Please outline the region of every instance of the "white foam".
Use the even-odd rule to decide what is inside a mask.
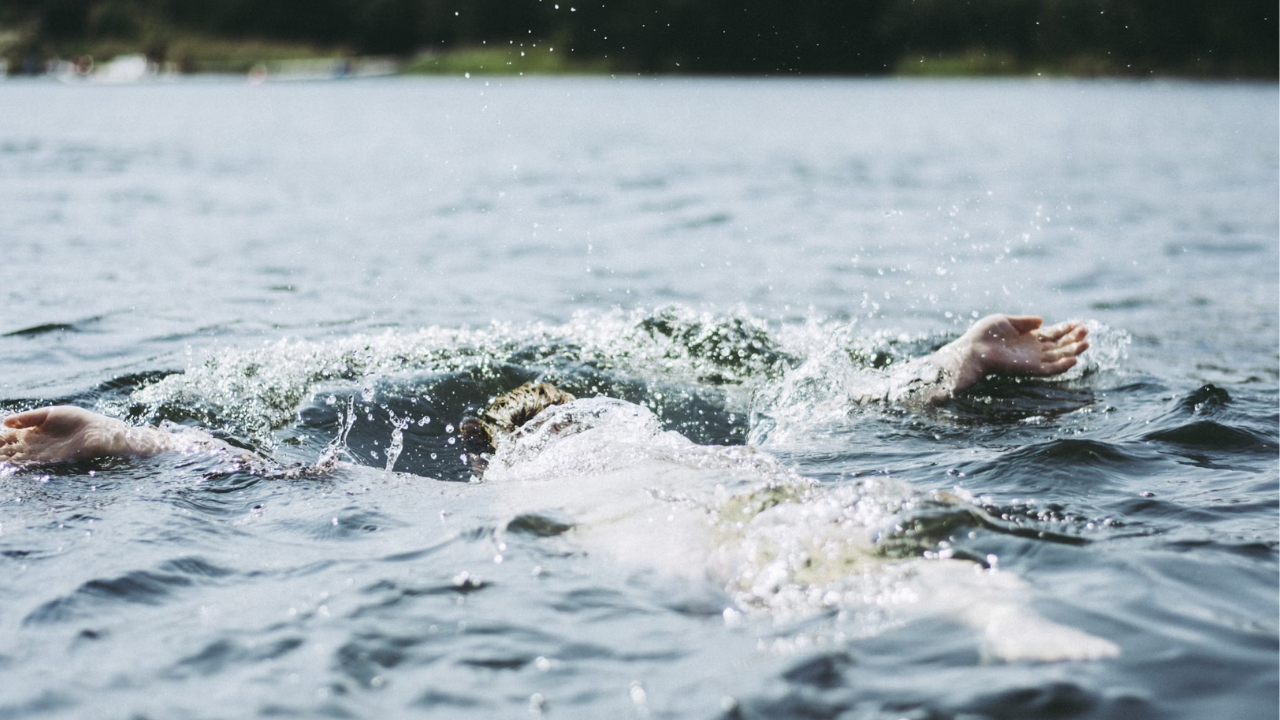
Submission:
[[[887,559],[874,541],[918,501],[919,494],[887,477],[872,478],[858,484],[825,487],[797,475],[767,453],[744,447],[705,447],[663,429],[655,416],[644,408],[611,399],[588,399],[550,408],[532,421],[525,432],[501,443],[486,475],[486,484],[501,486],[500,501],[509,515],[552,509],[568,514],[577,523],[571,534],[587,552],[635,567],[679,577],[710,580],[724,587],[736,604],[727,620],[744,613],[787,624],[834,608],[858,616],[860,632],[872,633],[922,615],[944,614],[981,630],[984,653],[1003,660],[1054,660],[1108,657],[1119,651],[1109,642],[1048,621],[1029,610],[1030,589],[1010,573],[984,569],[972,562],[937,558]]]

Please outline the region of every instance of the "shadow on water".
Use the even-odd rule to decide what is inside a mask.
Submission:
[[[99,616],[123,605],[158,605],[168,602],[183,592],[198,585],[217,584],[236,574],[232,570],[215,565],[199,557],[186,557],[163,562],[153,570],[132,571],[116,577],[94,579],[84,583],[70,593],[42,604],[23,618],[23,625],[35,625],[59,623]]]
[[[1248,407],[1254,403],[1243,403],[1232,398],[1226,389],[1209,383],[1191,392],[1175,397],[1160,415],[1150,420],[1141,430],[1137,439],[1149,443],[1185,463],[1206,468],[1256,470],[1273,459],[1280,450],[1276,429],[1280,421],[1273,406],[1260,413]]]
[[[1097,398],[1091,389],[1078,389],[1044,381],[1001,378],[988,378],[972,386],[946,405],[944,412],[948,420],[966,425],[1006,425],[1026,422],[1030,420],[1053,419],[1094,405]]]
[[[869,657],[840,650],[825,651],[803,657],[782,670],[770,689],[752,697],[741,699],[720,715],[721,720],[748,720],[782,718],[892,717],[925,720],[959,720],[978,717],[990,720],[1062,720],[1073,717],[1118,720],[1143,720],[1167,717],[1166,711],[1141,692],[1119,692],[1097,689],[1091,680],[1048,679],[1037,681],[1021,679],[1021,673],[1001,673],[999,668],[981,669],[981,661],[959,628],[938,624],[926,644],[915,634],[889,632],[880,638],[854,645],[867,651]],[[891,654],[912,658],[911,668],[933,667],[936,672],[934,686],[959,679],[958,669],[968,667],[991,684],[975,684],[946,687],[941,696],[923,687],[906,687],[891,680],[892,668],[884,667],[878,658]],[[890,641],[896,641],[892,652],[878,646],[887,646]],[[902,642],[916,647],[904,650]]]

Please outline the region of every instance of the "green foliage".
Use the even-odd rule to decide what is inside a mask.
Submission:
[[[973,49],[960,54],[904,55],[895,66],[895,74],[903,76],[996,76],[1021,75],[1026,73],[1022,64],[1009,52],[991,52],[980,49]]]
[[[403,71],[410,74],[473,75],[568,74],[608,73],[611,69],[607,60],[602,58],[587,58],[580,62],[570,58],[571,53],[559,51],[552,46],[539,43],[539,47],[523,47],[510,44],[504,47],[472,47],[442,52],[424,53],[416,57],[404,67]]]
[[[23,33],[18,54],[48,56],[96,42],[129,42],[154,56],[166,54],[171,37],[200,37],[220,42],[342,49],[357,54],[417,57],[409,63],[413,72],[539,72],[622,71],[646,73],[799,74],[1023,74],[1037,72],[1147,76],[1154,74],[1275,78],[1279,53],[1275,0],[942,0],[814,0],[783,4],[773,0],[632,0],[624,2],[557,0],[4,0],[0,2],[0,29]],[[501,55],[500,47],[521,45],[526,55]],[[531,54],[532,44],[557,50]]]

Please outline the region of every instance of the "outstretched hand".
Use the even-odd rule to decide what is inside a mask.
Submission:
[[[17,464],[67,461],[99,456],[128,453],[129,448],[128,437],[129,427],[123,422],[74,406],[52,406],[12,415],[4,419],[0,432],[0,461]]]
[[[1087,328],[1078,322],[1069,321],[1042,329],[1042,318],[1031,316],[990,315],[979,320],[960,338],[946,348],[955,382],[953,391],[963,389],[991,372],[1019,376],[1044,376],[1060,374],[1077,364],[1077,356],[1088,349]]]

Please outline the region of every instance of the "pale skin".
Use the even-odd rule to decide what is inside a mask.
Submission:
[[[970,386],[987,375],[994,374],[1013,376],[1051,376],[1061,374],[1077,364],[1079,355],[1088,349],[1087,328],[1079,322],[1069,321],[1042,328],[1042,319],[1035,316],[1014,316],[997,314],[985,317],[975,323],[961,337],[937,351],[927,359],[944,370],[947,376],[935,390],[934,401],[941,401]]]
[[[1066,322],[1043,328],[1041,318],[1032,316],[990,315],[978,321],[959,338],[923,359],[943,371],[940,379],[926,398],[932,402],[941,402],[988,375],[1055,376],[1076,365],[1078,356],[1088,348],[1087,329],[1078,322]],[[105,456],[148,457],[190,446],[193,442],[154,428],[131,426],[119,420],[73,406],[50,406],[7,416],[0,427],[0,462],[17,465],[71,461]],[[211,449],[228,447],[211,438],[198,444]]]

